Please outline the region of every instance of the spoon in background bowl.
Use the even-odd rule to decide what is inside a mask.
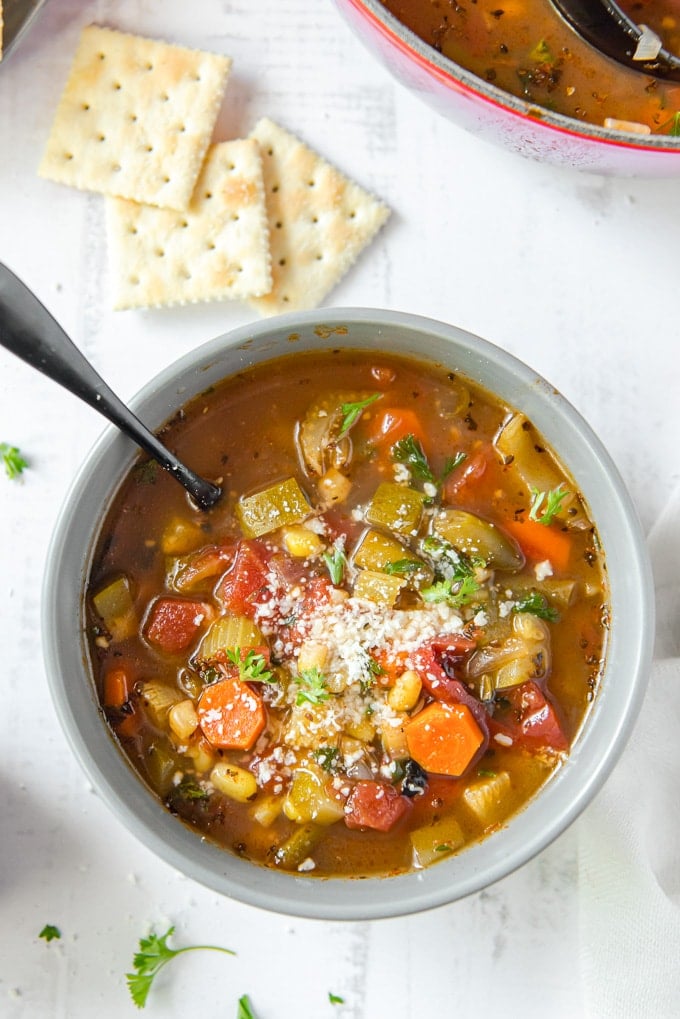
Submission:
[[[577,33],[596,49],[626,66],[651,76],[673,80],[680,80],[680,59],[662,46],[659,37],[647,30],[647,37],[658,43],[646,55],[643,48],[647,40],[641,43],[645,34],[642,26],[633,21],[615,0],[549,0],[557,11]]]
[[[178,481],[202,510],[210,509],[222,495],[222,488],[197,475],[164,446],[110,389],[52,316],[29,289],[4,264],[0,263],[0,344],[98,411],[130,438]]]

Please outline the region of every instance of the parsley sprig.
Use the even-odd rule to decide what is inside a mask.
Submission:
[[[401,463],[408,467],[414,478],[434,485],[439,490],[452,472],[465,460],[467,455],[461,451],[457,452],[454,456],[447,457],[441,474],[437,477],[434,473],[429,463],[421,443],[413,434],[409,434],[398,440],[392,447],[392,457],[396,462]]]
[[[2,442],[0,445],[0,456],[4,464],[7,477],[11,480],[15,479],[21,475],[24,469],[28,467],[28,463],[22,455],[18,447]]]
[[[485,562],[480,558],[473,558],[459,551],[449,542],[432,534],[424,539],[421,545],[422,550],[433,562],[437,579],[431,586],[421,589],[420,594],[427,603],[445,603],[455,607],[463,606],[473,600],[480,587],[476,575],[476,571],[485,567]]]
[[[226,657],[231,664],[237,667],[240,681],[271,683],[275,682],[275,678],[272,672],[266,668],[267,664],[265,656],[250,649],[243,658],[241,647],[226,650]]]
[[[296,698],[296,705],[300,706],[305,703],[318,704],[327,701],[329,697],[329,693],[327,689],[327,679],[316,666],[302,671],[301,670],[298,680],[298,690]]]
[[[550,525],[555,517],[560,511],[563,501],[570,493],[564,489],[561,482],[556,488],[546,492],[532,486],[530,490],[532,498],[529,514],[530,519],[546,526]]]
[[[377,400],[381,398],[382,393],[375,393],[361,401],[343,403],[341,406],[341,412],[343,415],[341,426],[338,435],[338,439],[344,437],[350,430],[367,407]]]
[[[149,992],[155,978],[164,966],[177,956],[186,952],[200,950],[210,950],[232,955],[237,955],[233,950],[212,945],[197,945],[174,949],[168,947],[167,940],[175,932],[172,925],[163,936],[158,936],[152,931],[148,937],[139,939],[139,949],[135,954],[133,960],[134,971],[126,974],[127,985],[134,1003],[140,1008],[145,1007]]]

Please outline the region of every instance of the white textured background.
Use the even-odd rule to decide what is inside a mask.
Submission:
[[[335,305],[385,306],[448,320],[483,336],[524,359],[554,383],[581,411],[606,443],[631,491],[646,529],[653,523],[678,480],[680,366],[678,294],[680,183],[604,179],[533,164],[478,140],[442,120],[391,80],[347,29],[329,0],[50,0],[28,38],[0,70],[0,258],[31,286],[122,398],[130,397],[160,368],[203,341],[253,317],[245,306],[217,304],[167,311],[111,313],[101,198],[42,181],[35,173],[82,25],[93,22],[231,55],[235,62],[215,136],[220,140],[246,134],[262,114],[278,120],[391,205],[394,217],[329,300]],[[181,957],[158,979],[145,1013],[152,1017],[235,1017],[237,997],[248,992],[259,1019],[411,1019],[498,1014],[569,1019],[587,1014],[580,972],[576,826],[520,872],[466,901],[411,919],[344,925],[285,919],[227,901],[175,873],[130,837],[87,785],[55,720],[42,665],[39,613],[42,575],[56,515],[74,471],[103,426],[94,412],[0,350],[0,440],[21,446],[32,462],[22,484],[0,481],[0,1016],[10,1019],[111,1019],[136,1014],[122,979],[141,933],[176,924],[176,945],[210,941],[239,951],[236,959],[205,953]],[[47,921],[61,927],[63,940],[47,945],[36,936]],[[329,990],[346,998],[344,1007],[328,1004]]]

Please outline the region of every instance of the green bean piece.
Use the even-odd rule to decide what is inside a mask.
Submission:
[[[237,504],[236,512],[243,534],[249,538],[258,537],[284,526],[302,522],[310,515],[311,508],[296,479],[289,478],[251,496],[242,497]]]
[[[513,572],[521,569],[524,563],[524,557],[517,542],[493,523],[467,511],[448,509],[439,513],[434,522],[434,529],[436,533],[450,543],[458,551],[473,559],[481,559],[488,565],[494,568]]]
[[[326,829],[322,826],[312,823],[307,823],[299,826],[288,839],[277,848],[274,855],[274,861],[276,865],[285,869],[295,869],[308,857],[322,837]]]
[[[371,523],[402,535],[415,535],[421,522],[425,497],[424,493],[395,483],[386,482],[379,485],[366,512],[366,519]]]

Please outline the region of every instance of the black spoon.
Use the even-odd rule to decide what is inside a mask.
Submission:
[[[615,0],[551,0],[552,4],[577,33],[598,50],[628,67],[654,77],[680,80],[680,59],[662,47],[653,58],[639,60],[634,57],[639,42],[643,34],[641,28],[626,14]]]
[[[4,265],[0,262],[0,344],[97,410],[175,477],[201,509],[206,510],[213,506],[223,494],[221,488],[198,476],[179,460],[139,420],[110,389],[52,316],[29,289]]]

